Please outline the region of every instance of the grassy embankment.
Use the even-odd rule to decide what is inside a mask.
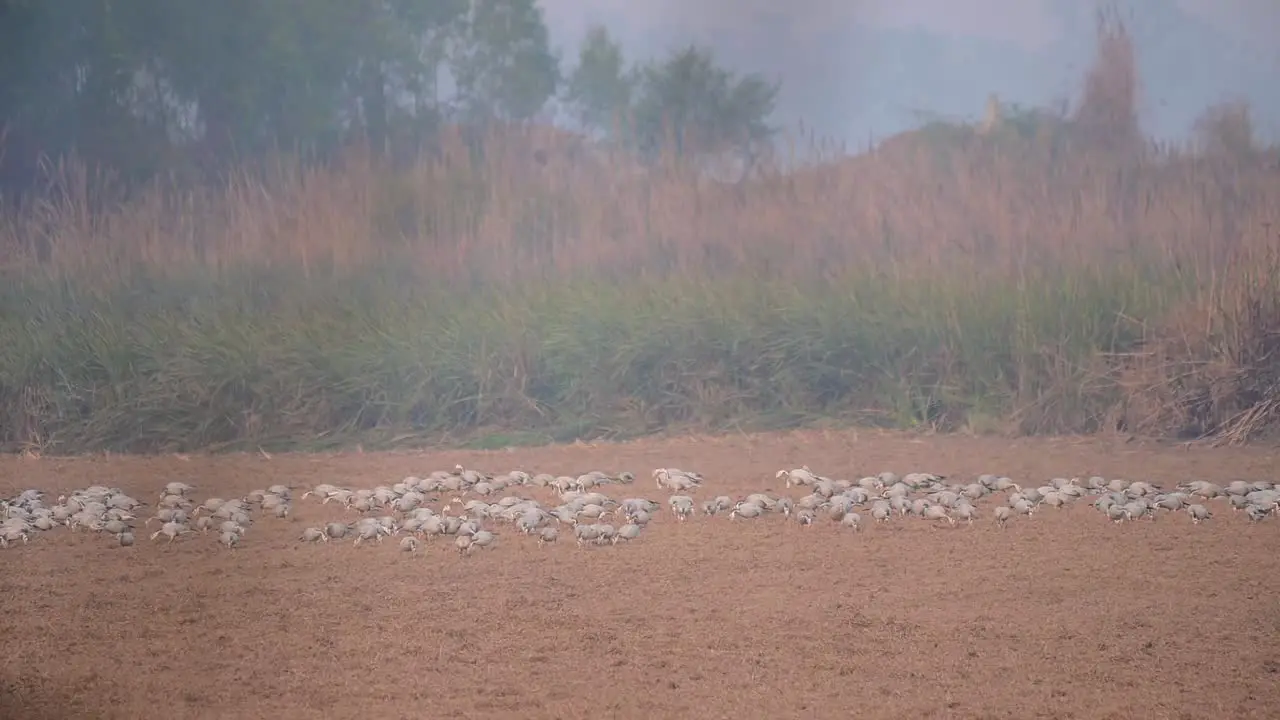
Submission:
[[[494,136],[483,159],[471,159],[458,141],[400,173],[379,173],[357,159],[329,171],[292,168],[196,191],[160,187],[119,204],[99,195],[100,184],[66,169],[49,199],[0,220],[0,443],[50,452],[316,447],[361,441],[365,447],[445,438],[497,445],[598,436],[631,436],[664,428],[749,429],[841,421],[991,432],[1215,433],[1236,441],[1265,428],[1276,411],[1280,337],[1279,178],[1266,162],[1210,160],[1168,153],[1126,156],[1001,132],[989,137],[954,128],[942,139],[925,132],[891,143],[884,151],[729,188],[674,168],[645,175],[619,162],[559,150],[552,141]],[[552,150],[535,162],[531,146]]]

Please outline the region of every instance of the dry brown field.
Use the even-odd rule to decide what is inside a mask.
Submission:
[[[502,525],[496,547],[463,557],[447,542],[429,543],[415,555],[399,553],[397,543],[302,545],[299,529],[349,512],[307,499],[289,520],[259,519],[236,551],[219,547],[211,535],[120,548],[107,536],[58,529],[1,552],[0,717],[7,718],[736,718],[1265,718],[1280,714],[1280,520],[1253,523],[1214,500],[1215,518],[1196,527],[1184,513],[1116,526],[1084,502],[996,528],[984,500],[982,522],[951,529],[908,519],[854,533],[827,520],[806,528],[773,515],[757,522],[698,516],[681,524],[664,511],[633,544],[580,548],[566,540],[544,547]],[[277,482],[301,488],[319,482],[370,487],[460,464],[485,470],[567,473],[631,470],[641,477],[634,486],[607,486],[606,493],[666,500],[647,477],[653,467],[699,469],[708,481],[695,497],[784,490],[774,471],[803,463],[829,476],[848,477],[889,469],[971,476],[988,471],[1028,480],[1083,474],[1146,479],[1168,486],[1190,479],[1276,479],[1274,448],[1214,449],[1087,439],[1007,439],[904,435],[865,430],[665,439],[510,450],[70,459],[0,459],[0,495],[33,486],[55,493],[102,482],[152,500],[167,480],[198,484],[198,497],[236,495]],[[527,489],[545,503],[553,498],[545,489]]]

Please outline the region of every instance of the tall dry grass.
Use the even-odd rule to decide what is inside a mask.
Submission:
[[[1189,271],[1207,271],[1261,241],[1267,227],[1280,227],[1275,169],[1262,153],[1235,163],[1153,148],[1134,159],[1089,150],[1069,137],[1023,137],[1014,133],[983,135],[962,126],[902,134],[863,156],[810,159],[798,170],[731,184],[708,179],[691,166],[673,164],[649,171],[551,128],[498,132],[485,139],[482,158],[459,134],[445,134],[439,150],[394,173],[375,166],[364,153],[352,152],[335,168],[301,167],[282,159],[264,171],[238,173],[217,187],[181,188],[157,182],[128,199],[109,196],[111,182],[69,162],[50,168],[50,193],[5,218],[1,251],[8,267],[28,267],[47,274],[89,273],[99,281],[112,284],[139,270],[222,272],[250,266],[339,275],[392,261],[438,283],[555,281],[570,277],[624,279],[638,276],[660,278],[748,273],[776,278],[807,278],[874,264],[895,273],[954,268],[958,262],[1005,274],[1034,273],[1067,265],[1111,269],[1119,263],[1182,265]]]

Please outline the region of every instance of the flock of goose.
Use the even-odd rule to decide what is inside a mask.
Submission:
[[[1029,518],[1046,509],[1060,509],[1091,497],[1093,507],[1111,521],[1124,523],[1183,511],[1196,525],[1215,516],[1206,503],[1217,500],[1257,523],[1280,511],[1280,491],[1274,483],[1235,481],[1224,486],[1196,480],[1167,491],[1149,482],[1099,478],[1053,478],[1041,487],[1024,487],[1007,477],[984,474],[964,484],[930,473],[882,473],[853,481],[820,476],[806,467],[778,471],[775,478],[804,495],[757,492],[738,498],[722,495],[696,501],[705,481],[700,473],[672,468],[657,468],[651,475],[665,502],[641,496],[615,498],[603,491],[614,485],[630,486],[636,478],[627,471],[616,475],[595,471],[576,476],[531,475],[520,470],[494,475],[458,466],[453,469],[369,489],[318,483],[300,494],[299,501],[314,497],[321,505],[336,505],[355,518],[303,529],[298,541],[315,544],[352,538],[354,545],[399,536],[399,548],[410,554],[432,539],[449,537],[462,555],[495,545],[504,524],[542,544],[557,542],[563,528],[580,546],[609,545],[637,540],[664,509],[676,520],[724,515],[731,521],[760,519],[772,515],[807,526],[825,519],[857,532],[867,519],[876,524],[915,518],[935,523],[972,524],[980,515],[976,507],[985,500],[992,506],[987,515],[1000,528],[1016,517]],[[56,528],[106,534],[123,547],[133,546],[140,515],[148,505],[115,488],[97,485],[72,492],[47,505],[44,492],[32,488],[0,503],[0,547],[21,546]],[[296,489],[276,484],[240,498],[193,500],[194,487],[182,482],[169,482],[140,525],[156,528],[149,540],[167,542],[209,533],[228,548],[238,547],[258,517],[289,519]],[[528,496],[533,486],[554,491],[558,504],[544,505]]]

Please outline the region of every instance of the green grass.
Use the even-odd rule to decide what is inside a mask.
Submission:
[[[418,283],[389,269],[324,281],[265,271],[135,279],[126,286],[93,293],[66,282],[35,278],[8,283],[0,293],[0,441],[9,449],[34,446],[58,453],[93,451],[184,451],[201,448],[317,449],[357,442],[374,447],[452,439],[477,447],[502,447],[590,437],[633,437],[673,427],[710,430],[784,428],[835,420],[888,426],[992,429],[1013,424],[1022,432],[1095,431],[1121,397],[1099,364],[1107,354],[1128,351],[1141,338],[1141,320],[1159,317],[1191,289],[1177,279],[1117,270],[1111,274],[1081,270],[1023,279],[983,279],[980,274],[955,272],[936,278],[894,278],[880,271],[852,272],[831,280],[803,284],[735,279],[608,284],[581,281],[541,287],[478,287],[463,291]]]

